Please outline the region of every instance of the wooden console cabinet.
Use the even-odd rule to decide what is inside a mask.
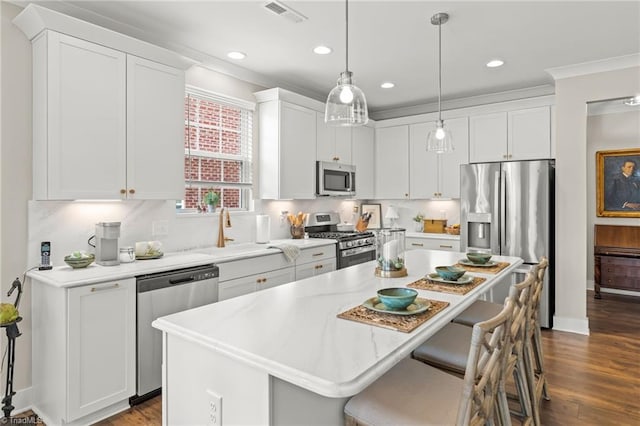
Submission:
[[[633,226],[595,225],[594,252],[594,280],[595,298],[601,299],[600,288],[603,287],[634,291],[640,291],[640,227]]]

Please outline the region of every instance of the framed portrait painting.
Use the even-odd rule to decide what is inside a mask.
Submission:
[[[371,217],[368,224],[367,229],[374,229],[382,227],[381,216],[381,204],[367,204],[363,203],[361,206],[361,215],[365,213],[371,213]]]
[[[625,149],[621,150],[601,151],[596,152],[596,194],[597,216],[602,217],[635,217],[640,218],[640,149]]]

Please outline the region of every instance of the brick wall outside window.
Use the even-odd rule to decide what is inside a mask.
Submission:
[[[220,196],[220,206],[235,209],[247,209],[251,180],[251,120],[252,112],[238,107],[228,106],[200,96],[187,93],[185,97],[185,127],[184,136],[185,158],[185,195],[180,207],[184,209],[204,208],[203,200],[208,191],[216,191]]]

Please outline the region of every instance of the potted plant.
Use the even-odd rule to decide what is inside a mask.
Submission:
[[[207,212],[211,213],[215,211],[216,206],[218,205],[219,201],[220,198],[218,193],[213,191],[210,191],[205,194],[204,198],[204,202],[207,206]]]
[[[417,232],[422,232],[423,230],[423,223],[424,217],[421,213],[417,213],[417,215],[411,219],[415,222],[416,222],[416,228],[415,228]]]

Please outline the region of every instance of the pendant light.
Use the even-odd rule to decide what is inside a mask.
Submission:
[[[332,89],[327,98],[325,109],[325,123],[335,126],[360,126],[368,123],[368,110],[365,95],[358,87],[353,84],[353,74],[348,68],[348,0],[345,0],[345,6],[346,28],[346,62],[345,71],[341,73],[337,82],[337,86]]]
[[[453,148],[451,133],[444,125],[441,115],[442,68],[441,53],[441,26],[449,20],[449,15],[446,13],[437,13],[431,17],[431,23],[438,26],[438,44],[439,83],[438,106],[438,119],[436,123],[436,129],[429,132],[427,139],[427,151],[442,153],[453,151],[454,147]]]

